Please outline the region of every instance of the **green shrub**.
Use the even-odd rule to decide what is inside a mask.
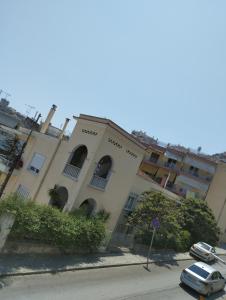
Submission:
[[[105,229],[104,222],[97,218],[87,218],[83,216],[75,216],[62,212],[55,208],[48,206],[38,204],[32,201],[24,201],[17,196],[12,195],[0,202],[0,214],[6,211],[10,211],[15,213],[16,217],[10,236],[11,238],[22,239],[29,239],[36,240],[40,242],[58,246],[62,249],[68,250],[79,249],[85,249],[88,251],[92,251],[98,248],[105,236]]]
[[[149,245],[152,234],[152,220],[157,217],[160,222],[160,229],[157,230],[153,246],[154,248],[167,249],[173,249],[177,251],[187,251],[192,244],[199,241],[203,241],[215,245],[217,244],[219,237],[220,231],[213,213],[205,201],[198,199],[182,199],[179,203],[166,197],[166,196],[160,193],[152,192],[144,192],[142,200],[128,218],[128,223],[133,226],[134,226],[137,232],[136,237],[139,241]]]

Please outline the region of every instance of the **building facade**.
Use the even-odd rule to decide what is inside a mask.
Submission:
[[[174,199],[178,196],[164,189],[152,180],[144,176],[138,172],[145,153],[145,147],[124,130],[110,120],[81,114],[78,118],[74,117],[76,124],[70,138],[64,136],[64,131],[69,120],[66,120],[63,131],[58,130],[49,125],[57,107],[53,106],[49,113],[46,120],[42,125],[39,131],[34,131],[31,136],[23,155],[23,167],[19,170],[15,170],[6,188],[5,193],[7,194],[15,192],[26,198],[30,198],[40,203],[49,204],[56,206],[65,211],[70,211],[82,207],[86,209],[89,214],[104,210],[110,213],[110,218],[108,224],[108,230],[113,231],[121,213],[125,206],[131,194],[139,194],[146,190],[156,190],[165,192]],[[56,202],[51,196],[50,190],[55,190],[60,196],[60,201]],[[136,204],[134,199],[132,206]]]
[[[143,172],[149,176],[155,181],[167,189],[183,197],[192,197],[200,199],[205,199],[212,180],[216,170],[217,164],[214,160],[203,155],[194,154],[190,151],[180,151],[168,145],[164,147],[157,144],[151,144],[148,148],[140,168]]]
[[[30,136],[22,157],[23,164],[19,169],[15,169],[5,189],[5,195],[15,192],[22,196],[44,204],[53,205],[64,211],[72,211],[81,207],[86,210],[87,214],[94,214],[99,211],[104,210],[110,213],[108,224],[109,231],[113,231],[122,223],[124,214],[132,211],[136,205],[142,192],[150,190],[161,192],[173,200],[177,200],[183,197],[194,197],[207,200],[217,219],[223,233],[226,228],[226,209],[225,205],[226,191],[224,186],[225,164],[219,164],[212,159],[205,156],[187,151],[176,149],[168,145],[163,146],[153,142],[148,147],[110,120],[82,114],[78,117],[73,117],[75,124],[74,129],[70,137],[64,135],[69,119],[66,119],[62,130],[54,127],[50,124],[57,107],[53,105],[44,123],[30,134],[31,130],[26,128],[10,129],[12,134],[17,134],[24,142]],[[9,169],[6,162],[0,158],[0,186],[3,181]],[[58,194],[58,200],[54,199],[52,191]],[[224,234],[221,239],[226,239]]]

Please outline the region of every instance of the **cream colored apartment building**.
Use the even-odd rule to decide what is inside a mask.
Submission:
[[[226,228],[225,216],[226,210],[221,201],[225,201],[226,193],[222,179],[222,169],[225,165],[220,166],[213,161],[190,153],[183,153],[169,147],[162,147],[155,145],[147,147],[112,121],[107,119],[82,114],[78,117],[73,117],[75,124],[74,129],[70,137],[65,136],[64,132],[70,119],[66,119],[62,130],[55,128],[50,124],[57,107],[54,104],[39,131],[33,131],[22,158],[23,162],[22,168],[14,170],[13,174],[5,190],[5,194],[16,192],[23,197],[32,199],[40,203],[50,204],[68,212],[84,206],[89,214],[104,210],[110,213],[110,218],[108,224],[108,230],[113,231],[121,216],[123,211],[132,211],[143,191],[152,190],[163,192],[169,197],[176,200],[182,196],[186,197],[195,196],[205,199],[218,218],[220,207],[222,211],[219,224],[223,233]],[[7,163],[0,158],[0,185],[8,170]],[[20,135],[22,140],[26,140],[29,133],[28,129],[20,128],[20,130],[14,129],[14,133]],[[56,202],[49,194],[50,189],[57,191],[60,201]],[[218,193],[219,197],[214,196]]]
[[[138,197],[144,190],[157,190],[165,192],[169,197],[177,199],[177,195],[166,190],[149,178],[146,178],[138,172],[145,153],[145,147],[124,130],[110,120],[81,114],[79,117],[74,117],[75,125],[73,132],[69,138],[64,136],[64,131],[69,120],[65,120],[64,130],[58,130],[49,124],[56,110],[56,106],[53,106],[50,111],[45,121],[42,125],[40,131],[34,131],[32,134],[23,156],[23,167],[19,170],[15,170],[5,191],[6,194],[16,192],[23,197],[30,198],[40,203],[56,205],[63,210],[68,211],[84,206],[88,209],[89,213],[94,213],[103,209],[110,213],[110,219],[108,223],[109,230],[113,230],[124,207],[130,211],[135,205]],[[49,195],[49,190],[55,188],[60,196],[60,202],[56,203]]]

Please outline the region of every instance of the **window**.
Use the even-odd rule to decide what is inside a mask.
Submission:
[[[32,171],[33,173],[38,174],[42,167],[44,163],[45,159],[46,158],[42,155],[37,153],[36,152],[33,156],[32,160],[28,168],[28,170]]]
[[[156,163],[157,163],[158,160],[160,156],[159,154],[152,152],[150,157],[150,161]]]
[[[214,272],[211,277],[211,280],[216,280],[220,279],[220,277],[218,273],[219,272]]]
[[[124,209],[128,211],[132,211],[137,201],[138,195],[134,193],[131,193],[128,198],[125,206]]]
[[[24,198],[28,198],[29,196],[29,191],[25,186],[21,185],[19,185],[16,192],[18,196]]]
[[[205,279],[209,276],[210,273],[205,270],[194,264],[188,268],[190,270],[201,277]]]
[[[191,174],[197,177],[199,176],[198,171],[199,173],[199,169],[193,166],[190,166],[189,170],[190,174]]]
[[[74,151],[69,163],[69,164],[81,169],[87,156],[88,152],[87,147],[84,145],[83,145],[79,147]]]
[[[166,164],[167,167],[174,168],[176,165],[177,161],[174,159],[169,158]]]

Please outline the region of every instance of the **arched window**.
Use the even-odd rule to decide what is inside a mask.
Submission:
[[[82,203],[79,208],[80,209],[83,211],[86,216],[89,216],[93,215],[94,212],[96,207],[96,203],[95,200],[90,198],[91,199],[87,199],[83,202]]]
[[[112,161],[111,157],[107,155],[107,156],[102,157],[98,163],[93,175],[92,179],[90,184],[96,187],[103,189],[105,188],[110,176],[112,167]]]
[[[65,167],[63,173],[73,179],[77,179],[82,168],[85,160],[87,156],[88,152],[87,148],[85,145],[81,145],[73,152],[72,153],[70,157],[68,162]]]
[[[53,206],[54,207],[58,208],[59,210],[63,210],[64,207],[67,202],[68,198],[68,192],[67,188],[63,187],[64,186],[59,186],[55,185],[54,188],[49,190],[49,194],[50,198],[49,204]]]
[[[71,158],[69,162],[69,164],[79,168],[81,169],[87,156],[88,152],[87,147],[83,145],[83,146],[78,147],[73,153]]]

